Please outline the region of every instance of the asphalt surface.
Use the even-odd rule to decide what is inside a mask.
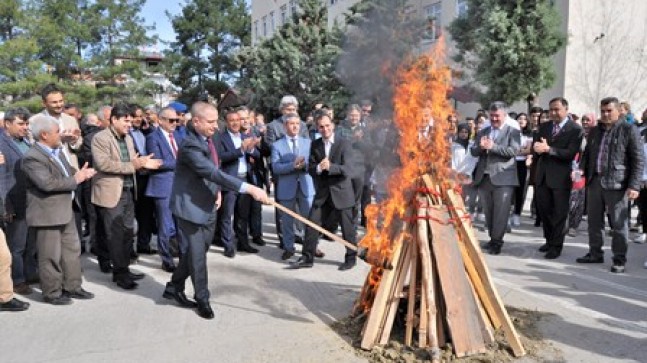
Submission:
[[[343,259],[343,246],[322,240],[320,248],[327,254],[311,270],[288,270],[281,260],[273,228],[273,210],[265,206],[264,217],[267,243],[257,255],[240,253],[232,260],[225,258],[220,248],[212,247],[208,259],[211,302],[216,314],[213,320],[200,319],[193,310],[181,308],[160,296],[170,275],[160,269],[158,256],[141,256],[133,269],[147,274],[136,291],[122,291],[111,281],[111,277],[100,272],[93,256],[83,254],[84,288],[96,294],[95,300],[75,301],[71,306],[53,306],[43,303],[39,292],[24,298],[32,304],[28,312],[0,314],[0,362],[357,362],[365,361],[355,355],[346,338],[340,336],[329,327],[331,323],[348,315],[364,281],[369,266],[361,263],[352,271],[338,272],[337,267]],[[586,232],[568,240],[559,260],[546,261],[536,249],[542,242],[540,230],[531,226],[532,221],[524,215],[521,226],[508,235],[501,255],[486,257],[505,304],[548,313],[540,322],[540,329],[546,340],[562,352],[542,358],[546,362],[647,362],[647,271],[642,267],[647,255],[647,245],[630,245],[627,273],[619,275],[609,273],[610,257],[602,265],[578,265],[574,261],[586,252]],[[478,232],[479,238],[486,240],[485,233]],[[189,282],[187,295],[192,296]]]

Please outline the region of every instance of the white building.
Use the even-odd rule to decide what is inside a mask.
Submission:
[[[546,107],[549,100],[556,96],[564,96],[570,103],[570,110],[578,114],[599,110],[599,99],[608,96],[615,96],[630,103],[637,118],[647,106],[647,23],[642,20],[647,18],[647,0],[553,0],[563,19],[561,30],[568,35],[568,45],[554,56],[556,79],[552,87],[540,93],[538,99],[540,106]],[[264,38],[271,37],[282,24],[289,20],[297,8],[297,0],[252,0],[252,41],[255,45]],[[411,10],[421,16],[437,19],[431,38],[436,38],[441,32],[447,35],[449,56],[452,52],[451,38],[444,29],[455,17],[467,10],[467,0],[410,0]],[[320,0],[325,2],[329,10],[329,26],[335,21],[344,22],[343,12],[360,0]],[[479,105],[456,102],[457,110],[463,116],[473,116]],[[511,108],[517,111],[527,111],[526,102],[519,102]],[[433,40],[421,45],[423,49],[431,45]]]

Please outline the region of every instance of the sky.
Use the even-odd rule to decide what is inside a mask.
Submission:
[[[175,35],[170,21],[164,12],[168,10],[173,15],[179,14],[185,1],[183,0],[147,0],[142,10],[142,15],[147,25],[155,25],[155,30],[150,32],[150,35],[157,34],[162,41],[170,42],[175,40]],[[167,47],[163,44],[158,44],[159,51]]]

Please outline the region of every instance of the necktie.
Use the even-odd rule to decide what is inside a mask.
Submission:
[[[169,133],[169,139],[172,150],[174,157],[178,158],[177,157],[177,147],[175,142],[174,137],[172,133]]]
[[[296,139],[292,138],[291,140],[292,144],[292,150],[293,154],[297,155],[298,153],[296,142]]]
[[[209,150],[211,154],[212,159],[217,167],[218,165],[219,167],[219,160],[217,152],[213,143],[212,138],[208,137],[207,140]]]
[[[554,124],[552,135],[552,139],[553,138],[560,132],[560,128],[559,124]]]

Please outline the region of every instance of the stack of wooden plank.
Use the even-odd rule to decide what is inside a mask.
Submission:
[[[382,345],[388,343],[401,300],[406,299],[406,311],[404,343],[409,346],[428,347],[435,362],[440,360],[440,349],[451,343],[455,356],[460,357],[487,352],[488,343],[493,343],[495,331],[501,329],[514,355],[523,356],[525,352],[513,325],[497,292],[479,247],[459,192],[451,185],[439,185],[428,175],[424,175],[417,181],[418,187],[401,229],[393,241],[392,270],[383,270],[378,267],[373,267],[356,305],[357,310],[363,309],[368,315],[363,331],[361,345],[362,349],[371,349],[376,345]],[[376,285],[376,275],[379,281]]]

